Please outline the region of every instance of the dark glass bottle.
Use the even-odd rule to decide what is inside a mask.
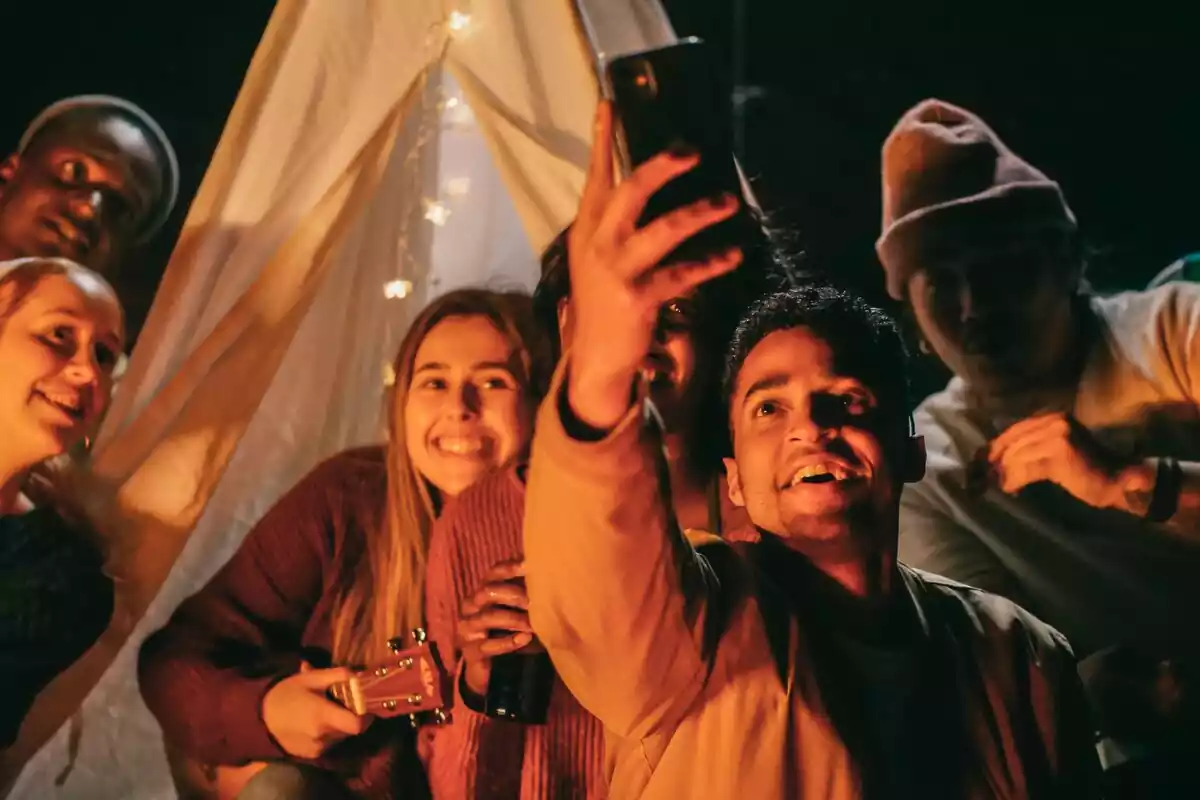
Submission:
[[[554,668],[548,654],[536,640],[518,651],[493,658],[485,699],[485,712],[489,716],[523,724],[545,724],[555,676]]]

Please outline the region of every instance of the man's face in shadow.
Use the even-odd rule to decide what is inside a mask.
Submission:
[[[925,341],[945,365],[975,388],[987,394],[1008,394],[1039,386],[1060,365],[1071,342],[1072,320],[1071,307],[1080,275],[1061,248],[1037,240],[1015,242],[1008,247],[971,252],[919,270],[908,282],[908,300]]]
[[[111,278],[134,246],[139,232],[161,190],[161,171],[154,147],[142,129],[118,116],[100,113],[62,121],[52,121],[21,153],[10,155],[0,166],[0,260],[32,256],[66,257]]]

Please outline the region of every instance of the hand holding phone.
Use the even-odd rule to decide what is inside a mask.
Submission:
[[[644,225],[670,212],[698,201],[732,195],[742,201],[744,208],[724,222],[697,233],[665,258],[665,262],[697,260],[746,243],[755,223],[745,210],[741,180],[734,160],[732,114],[728,97],[707,45],[693,37],[669,46],[623,56],[607,64],[606,78],[616,117],[619,160],[626,175],[665,151],[694,152],[700,163],[661,186],[646,204],[637,224]]]
[[[731,247],[683,261],[668,259],[697,234],[730,219],[739,209],[739,198],[731,194],[697,200],[638,226],[651,199],[671,182],[697,168],[698,156],[659,153],[640,165],[619,186],[614,180],[612,160],[612,112],[608,103],[599,104],[592,160],[579,211],[568,237],[572,323],[571,365],[568,382],[568,402],[576,419],[592,429],[607,431],[620,420],[630,406],[633,385],[652,343],[661,305],[690,292],[702,283],[734,270],[742,259],[741,249]]]

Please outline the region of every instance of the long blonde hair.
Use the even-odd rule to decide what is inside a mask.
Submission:
[[[417,352],[426,335],[440,322],[451,317],[483,317],[493,324],[519,353],[523,375],[516,376],[534,405],[545,391],[551,369],[548,338],[536,327],[529,295],[476,289],[462,289],[445,294],[428,305],[411,324],[393,363],[394,383],[388,398],[387,498],[382,518],[368,533],[362,552],[347,552],[336,578],[332,624],[332,653],[335,664],[364,665],[386,654],[386,641],[423,626],[424,575],[430,531],[441,506],[437,490],[413,469],[405,436],[404,412]]]

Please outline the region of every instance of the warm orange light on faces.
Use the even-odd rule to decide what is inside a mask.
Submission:
[[[874,428],[876,396],[856,378],[837,373],[831,347],[804,327],[770,333],[749,352],[738,374],[731,411],[735,459],[726,459],[731,497],[736,504],[744,506],[755,525],[781,536],[831,541],[849,534],[849,510],[859,504],[889,503],[895,490],[888,472],[883,445]]]

